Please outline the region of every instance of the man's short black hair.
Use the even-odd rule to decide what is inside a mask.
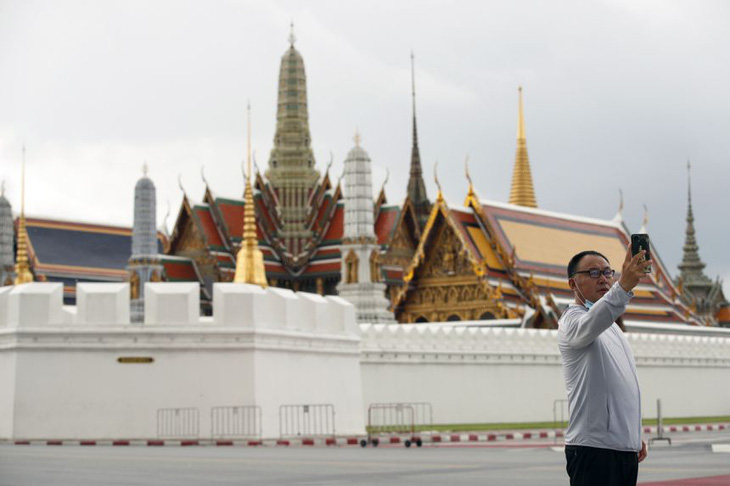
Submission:
[[[608,259],[604,255],[599,252],[592,250],[587,250],[579,253],[572,257],[568,265],[567,270],[568,278],[572,278],[573,274],[575,273],[580,262],[584,257],[589,255],[593,255],[601,257],[610,263]]]

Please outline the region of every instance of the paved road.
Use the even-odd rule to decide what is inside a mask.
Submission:
[[[567,484],[563,453],[550,448],[550,443],[525,442],[508,447],[451,445],[406,449],[402,447],[356,448],[308,448],[136,447],[0,446],[0,486],[42,485],[157,485],[270,485],[274,486],[297,485],[443,485],[456,486],[481,484],[522,486]],[[674,446],[655,446],[641,469],[639,483],[709,476],[727,476],[719,484],[730,484],[730,454],[711,453],[709,442],[730,444],[730,433],[676,434]]]

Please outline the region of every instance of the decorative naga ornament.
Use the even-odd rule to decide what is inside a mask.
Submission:
[[[247,172],[245,181],[243,229],[243,236],[240,248],[237,255],[236,268],[234,282],[256,284],[266,288],[267,284],[262,252],[258,246],[252,185],[251,148],[250,103],[247,107]]]
[[[532,179],[526,143],[525,126],[524,121],[522,91],[521,85],[518,89],[519,95],[519,105],[518,124],[517,147],[509,203],[522,206],[536,208],[537,206]]]
[[[25,190],[25,146],[23,146],[22,172],[21,179],[21,209],[18,226],[17,254],[15,270],[16,275],[14,283],[17,285],[28,283],[33,281],[33,275],[30,270],[28,255],[28,239],[24,212]]]

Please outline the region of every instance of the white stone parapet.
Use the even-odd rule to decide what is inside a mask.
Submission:
[[[145,317],[144,321],[146,325],[185,324],[197,324],[200,319],[200,285],[195,282],[180,282],[176,283],[144,283],[145,309]]]
[[[128,283],[78,283],[76,287],[77,307],[75,322],[79,324],[130,324],[130,289]]]
[[[63,287],[61,283],[28,283],[13,287],[9,293],[7,301],[8,311],[8,323],[11,328],[29,328],[48,325],[64,324],[63,301]],[[1,315],[4,309],[0,309]]]

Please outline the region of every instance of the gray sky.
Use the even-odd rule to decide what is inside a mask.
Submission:
[[[640,228],[644,203],[649,207],[649,231],[662,259],[674,273],[681,258],[686,216],[686,161],[692,159],[693,202],[700,253],[711,279],[720,275],[730,296],[730,259],[723,247],[730,236],[730,193],[730,97],[726,85],[730,75],[730,4],[721,1],[621,0],[591,1],[306,1],[64,1],[0,0],[0,177],[6,180],[6,195],[19,210],[21,143],[27,143],[27,214],[131,226],[134,184],[146,159],[158,192],[158,224],[171,204],[170,229],[181,203],[178,173],[190,197],[202,197],[201,165],[214,192],[240,197],[243,185],[240,164],[245,155],[246,101],[252,100],[253,144],[260,168],[265,169],[274,134],[278,71],[292,19],[307,73],[311,131],[317,167],[323,171],[333,153],[332,176],[339,176],[356,127],[373,162],[375,192],[390,169],[387,191],[390,202],[401,202],[407,185],[411,141],[410,52],[415,51],[419,138],[427,188],[434,198],[433,164],[439,160],[439,177],[448,200],[461,205],[467,189],[462,162],[467,154],[478,194],[485,199],[507,201],[516,146],[517,86],[524,86],[527,141],[538,204],[545,209],[610,220],[617,211],[619,187],[624,190],[626,223],[633,232]]]

